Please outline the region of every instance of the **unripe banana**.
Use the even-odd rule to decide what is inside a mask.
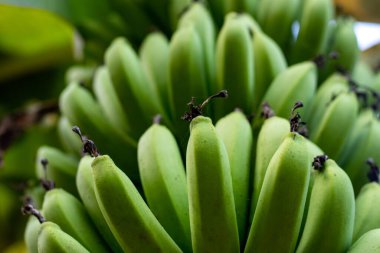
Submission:
[[[357,147],[362,140],[367,136],[369,128],[372,120],[375,120],[375,115],[374,111],[370,108],[365,109],[361,110],[357,118],[353,124],[351,133],[348,138],[348,140],[344,146],[342,153],[339,158],[338,163],[344,168],[346,167],[347,163],[349,163],[353,155],[357,153]],[[364,157],[363,159],[368,159],[366,158]],[[363,164],[364,166],[364,161]]]
[[[124,112],[129,124],[131,135],[137,140],[148,126],[153,116],[160,113],[166,121],[167,117],[164,112],[159,100],[159,96],[155,88],[149,83],[141,65],[141,63],[136,53],[129,42],[123,38],[116,38],[107,50],[105,54],[105,64],[109,72],[114,89],[121,103]]]
[[[337,59],[328,60],[327,64],[322,69],[322,75],[327,76],[337,70],[342,70],[348,73],[352,73],[353,68],[358,60],[360,55],[360,51],[356,35],[354,29],[355,19],[348,17],[339,17],[337,20],[337,26],[334,31],[333,37],[329,51],[337,54]]]
[[[268,166],[250,230],[247,243],[245,247],[245,252],[269,252],[273,253],[278,252],[294,252],[301,224],[309,184],[310,174],[310,163],[307,143],[305,138],[297,133],[291,131],[284,140],[273,156]]]
[[[296,253],[321,252],[331,253],[346,252],[351,244],[354,224],[355,206],[355,199],[352,185],[348,176],[333,160],[329,159],[330,160],[316,161],[320,164],[314,164],[313,186],[305,225]],[[318,158],[326,159],[325,156],[319,156]]]
[[[59,103],[62,114],[72,123],[81,127],[81,129],[93,139],[96,140],[100,149],[114,155],[119,163],[126,172],[135,180],[138,178],[136,142],[128,136],[114,129],[114,128],[101,113],[101,109],[99,105],[87,90],[78,85],[80,84],[72,83],[61,93]]]
[[[41,223],[40,230],[38,234],[38,252],[41,253],[82,253],[97,252],[95,251],[89,251],[76,240],[68,234],[61,230],[59,226],[52,222],[49,221]]]
[[[315,129],[320,122],[323,115],[328,105],[332,99],[341,93],[349,91],[349,87],[348,83],[347,78],[342,75],[338,73],[332,75],[321,84],[318,89],[315,96],[312,99],[309,104],[305,104],[305,114],[304,118],[307,123],[309,129]]]
[[[65,232],[69,234],[91,252],[109,252],[109,249],[106,247],[104,242],[97,232],[84,207],[80,201],[73,196],[62,189],[56,189],[58,188],[48,191],[45,196],[42,208],[42,213],[46,219],[59,225]]]
[[[123,109],[121,103],[112,83],[109,72],[105,66],[101,66],[96,70],[94,79],[93,86],[94,93],[99,104],[105,116],[110,123],[114,126],[116,130],[130,134],[132,137],[133,133],[130,126],[130,125],[134,123],[129,122]]]
[[[62,188],[66,190],[75,195],[79,195],[78,194],[76,187],[73,183],[77,170],[78,161],[73,157],[64,153],[60,150],[56,148],[47,146],[42,146],[37,150],[36,165],[36,172],[37,178],[43,178],[47,177],[48,179],[53,180],[57,188]],[[45,171],[44,165],[40,162],[45,159],[49,162]]]
[[[292,40],[292,23],[296,20],[300,7],[300,0],[282,1],[284,0],[261,0],[258,6],[257,19],[263,31],[275,41],[279,46],[282,50],[286,50],[290,41]],[[281,29],[279,29],[279,24],[281,24]]]
[[[164,110],[170,115],[169,92],[168,68],[169,58],[169,42],[165,35],[159,32],[153,32],[148,35],[144,40],[140,48],[139,53],[140,59],[144,72],[152,86],[156,89],[159,96],[160,101],[163,106]]]
[[[188,26],[182,27],[174,33],[170,42],[169,77],[170,89],[169,94],[171,102],[171,108],[176,135],[180,144],[181,148],[185,148],[189,133],[189,132],[187,123],[180,119],[187,108],[186,106],[189,101],[189,94],[197,99],[207,97],[207,80],[206,71],[204,67],[204,62],[202,42],[195,27],[190,25]]]
[[[230,165],[225,145],[213,126],[210,118],[202,116],[193,118],[190,124],[190,136],[187,148],[186,157],[187,180],[189,193],[190,223],[193,251],[196,252],[239,252],[239,239],[234,200]]]
[[[370,230],[380,228],[380,217],[379,213],[380,203],[379,199],[380,199],[379,171],[378,167],[374,165],[368,175],[370,182],[364,185],[361,189],[356,199],[355,223],[353,235],[353,242],[357,241],[361,236]]]
[[[310,128],[310,139],[320,147],[321,147],[328,156],[334,159],[338,159],[342,152],[353,125],[352,123],[356,120],[359,109],[359,103],[356,96],[352,91],[347,93],[342,93],[330,102],[318,124],[315,128]]]
[[[185,170],[181,157],[180,151],[173,135],[166,127],[159,125],[159,122],[155,122],[141,137],[138,143],[138,161],[141,181],[148,204],[151,210],[168,233],[185,252],[191,252],[191,243],[187,186]]]
[[[71,129],[73,125],[69,122],[67,118],[63,116],[62,115],[59,119],[57,127],[58,132],[58,136],[60,140],[65,151],[76,156],[77,158],[81,154],[81,150],[82,144],[75,135],[72,134],[72,130]]]
[[[234,12],[230,12],[225,15],[225,20],[229,19],[233,19],[237,18],[245,22],[249,29],[250,29],[254,32],[262,32],[261,28],[254,18],[252,16],[247,13]]]
[[[26,246],[27,249],[29,253],[38,253],[38,235],[40,228],[41,224],[39,222],[36,218],[31,216],[27,221],[24,233],[24,239]]]
[[[183,14],[180,19],[178,25],[179,29],[189,25],[193,25],[199,36],[202,45],[203,53],[202,55],[204,67],[206,72],[207,84],[207,88],[208,94],[213,94],[219,90],[215,82],[215,42],[216,36],[215,25],[211,15],[205,5],[201,2],[197,2],[193,1],[189,6],[187,10]]]
[[[289,67],[278,75],[277,76],[270,85],[262,100],[262,104],[265,102],[269,103],[276,115],[280,117],[286,118],[289,116],[289,112],[296,101],[301,101],[305,104],[309,103],[314,95],[316,90],[317,80],[317,70],[315,64],[309,60],[305,62],[299,63]]]
[[[290,61],[292,64],[303,61],[312,59],[318,55],[323,49],[324,44],[327,39],[328,26],[328,22],[333,18],[334,12],[333,3],[329,0],[308,0],[304,2],[302,10],[302,15],[300,21],[300,29],[296,40],[291,52],[290,57]]]
[[[253,192],[251,206],[250,216],[250,220],[252,221],[254,212],[257,204],[266,172],[270,161],[273,155],[288,134],[289,133],[290,125],[289,121],[283,118],[278,117],[274,116],[269,118],[265,120],[260,130],[257,138],[256,151],[254,171],[253,180]]]
[[[92,164],[92,171],[95,182],[95,189],[96,197],[102,213],[110,229],[124,252],[181,252],[181,250],[167,233],[150,210],[136,188],[126,174],[119,169],[108,155],[96,156]]]
[[[347,253],[364,253],[362,252],[369,253],[380,253],[380,229],[374,229],[369,231],[359,238],[350,248]]]
[[[76,184],[80,197],[87,212],[91,218],[93,222],[104,239],[108,244],[112,250],[112,252],[119,253],[123,252],[123,251],[109,228],[104,216],[102,214],[98,203],[96,199],[94,181],[94,177],[93,179],[91,164],[94,158],[87,156],[83,156],[79,164],[76,179]]]
[[[268,36],[264,33],[255,29],[253,42],[254,60],[254,84],[253,101],[253,111],[257,111],[260,102],[262,98],[266,92],[269,86],[275,78],[278,75],[287,68],[287,63],[284,55],[282,51],[276,43]]]
[[[370,156],[376,161],[380,161],[380,156],[378,152],[380,148],[380,144],[378,141],[380,137],[380,122],[373,113],[372,118],[366,122],[363,123],[361,129],[358,129],[358,126],[355,126],[354,131],[361,130],[363,133],[358,134],[357,141],[355,141],[354,148],[355,152],[352,152],[349,158],[342,166],[349,176],[351,180],[354,187],[355,194],[358,194],[362,186],[367,182],[367,178],[366,173],[367,171],[365,162]]]
[[[217,109],[216,116],[218,118],[232,111],[237,107],[241,108],[243,112],[250,113],[252,106],[254,87],[254,54],[252,44],[252,34],[246,22],[237,15],[233,18],[227,18],[217,38],[216,53],[216,79],[219,90],[224,89],[228,90],[229,95],[229,99],[218,104],[216,104]]]
[[[216,131],[222,139],[228,155],[230,166],[232,181],[236,214],[238,226],[240,242],[242,243],[246,236],[246,226],[248,218],[248,214],[249,202],[246,200],[250,199],[249,192],[251,168],[251,160],[253,140],[253,133],[250,124],[245,116],[241,111],[237,110],[220,119],[215,126]]]

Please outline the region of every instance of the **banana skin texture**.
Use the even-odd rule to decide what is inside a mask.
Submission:
[[[297,133],[290,132],[284,140],[273,156],[269,164],[257,204],[244,252],[268,252],[272,253],[279,252],[283,253],[288,252],[294,252],[300,230],[308,189],[310,177],[310,166],[309,155],[305,138]]]
[[[136,188],[126,174],[119,169],[108,155],[103,155],[95,158],[91,166],[95,184],[95,194],[102,213],[110,229],[124,252],[181,252],[181,250],[160,224],[145,202]]]
[[[88,253],[90,252],[71,236],[60,229],[58,225],[52,222],[45,222],[41,224],[40,229],[38,235],[38,253]]]
[[[190,136],[186,153],[186,159],[187,179],[189,195],[190,227],[191,229],[193,252],[238,252],[239,248],[238,227],[236,218],[234,197],[230,166],[227,152],[222,139],[217,133],[210,118],[202,116],[198,116],[193,119],[190,124]]]
[[[313,185],[305,225],[296,253],[320,252],[333,253],[346,252],[351,244],[354,224],[355,206],[355,199],[352,185],[348,176],[333,160],[328,159],[321,170],[314,170],[313,181]]]
[[[189,215],[187,184],[184,165],[181,156],[179,148],[173,135],[168,128],[155,122],[141,137],[138,143],[138,161],[141,180],[145,196],[148,204],[151,210],[165,229],[185,252],[191,252],[191,241]]]

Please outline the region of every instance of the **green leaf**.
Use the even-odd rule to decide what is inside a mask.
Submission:
[[[73,60],[81,55],[81,42],[75,31],[74,27],[58,16],[45,10],[7,5],[0,5],[0,55],[3,55],[0,59],[0,81],[18,75],[52,66]]]

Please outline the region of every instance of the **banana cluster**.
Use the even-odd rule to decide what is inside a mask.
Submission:
[[[37,217],[31,217],[24,233],[29,252],[215,252],[337,252],[377,252],[369,250],[378,247],[380,221],[376,206],[380,204],[379,169],[371,159],[366,162],[371,166],[368,175],[370,182],[363,186],[355,201],[354,189],[348,175],[333,159],[329,159],[318,146],[297,132],[300,128],[299,113],[293,115],[290,121],[277,116],[268,116],[258,134],[256,152],[253,152],[253,136],[251,124],[241,111],[235,111],[222,118],[214,125],[209,117],[191,113],[190,132],[184,163],[181,157],[180,149],[173,135],[168,128],[160,124],[158,119],[144,132],[138,143],[138,161],[142,187],[142,193],[124,172],[118,168],[109,155],[100,155],[92,141],[82,136],[85,151],[90,154],[81,158],[75,178],[79,198],[65,190],[51,187],[45,172],[45,194],[40,213],[28,202],[24,207],[24,211]],[[42,166],[46,171],[55,169],[43,160]],[[255,169],[251,170],[251,160],[255,160]]]
[[[46,146],[39,148],[36,172],[47,192],[43,198],[24,204],[23,212],[32,215],[25,230],[25,241],[30,252],[295,252],[375,252],[380,246],[380,216],[376,210],[380,204],[379,171],[374,161],[380,161],[380,123],[378,115],[380,103],[380,85],[366,75],[358,58],[359,52],[351,18],[335,17],[331,0],[283,1],[278,0],[244,1],[212,1],[207,6],[200,2],[174,1],[170,7],[175,13],[187,6],[180,16],[171,16],[176,28],[170,39],[160,32],[153,32],[146,37],[137,51],[126,38],[116,38],[106,50],[103,65],[97,68],[90,86],[73,78],[60,96],[59,105],[62,114],[58,129],[65,151]],[[298,36],[293,35],[292,27],[296,21],[299,26]],[[80,139],[71,132],[72,125],[80,126],[74,128]],[[81,147],[88,155],[81,156]]]

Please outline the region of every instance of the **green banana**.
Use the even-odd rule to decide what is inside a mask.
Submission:
[[[364,253],[362,252],[369,253],[380,253],[380,229],[374,229],[369,231],[362,236],[354,243],[353,244],[348,251],[348,253]]]
[[[48,221],[42,223],[39,230],[38,235],[38,252],[41,253],[88,253],[91,252],[83,246],[76,240],[68,234],[61,230],[59,226],[52,222]]]
[[[289,115],[289,111],[296,101],[302,101],[305,105],[310,102],[315,93],[317,84],[317,69],[315,64],[309,60],[305,62],[299,63],[291,66],[279,73],[270,85],[263,98],[261,105],[265,102],[269,103],[276,115],[280,117],[287,118]]]
[[[346,252],[351,244],[354,224],[355,206],[355,198],[352,185],[348,176],[333,160],[329,159],[324,155],[315,157],[313,164],[314,166],[313,185],[305,225],[297,248],[296,253],[319,252],[333,253]]]
[[[197,99],[202,99],[207,97],[207,78],[206,71],[204,67],[204,62],[202,42],[195,27],[190,25],[179,28],[175,33],[174,33],[170,42],[169,61],[169,94],[175,134],[177,136],[181,149],[185,148],[189,133],[187,124],[180,119],[187,108],[186,106],[189,100],[189,94]]]
[[[141,180],[147,202],[151,210],[168,233],[185,252],[191,252],[191,243],[187,186],[185,170],[181,157],[180,151],[173,135],[165,126],[160,126],[158,120],[140,137],[138,144],[138,161]]]
[[[83,84],[87,87],[91,87],[93,77],[95,70],[93,66],[75,65],[73,66],[72,66],[66,71],[65,76],[65,82],[68,84],[74,82],[82,83]]]
[[[253,174],[253,192],[250,213],[250,219],[252,222],[253,217],[262,187],[265,175],[270,161],[273,155],[288,134],[289,133],[290,125],[289,120],[275,116],[269,118],[265,120],[259,132],[257,137],[256,150],[255,162]]]
[[[77,196],[78,194],[76,187],[73,183],[77,170],[78,161],[73,157],[64,153],[59,149],[47,146],[42,146],[37,150],[36,167],[36,172],[37,178],[47,178],[54,181],[56,188],[62,188]],[[43,165],[42,160],[47,160],[48,162],[47,168]]]
[[[303,3],[302,14],[300,21],[300,29],[298,35],[294,44],[291,51],[289,58],[289,62],[293,64],[299,62],[312,59],[316,57],[323,49],[325,42],[328,38],[328,25],[329,21],[333,18],[334,12],[333,3],[329,0],[307,0]]]
[[[235,12],[230,12],[225,15],[225,20],[238,18],[239,19],[245,22],[245,24],[249,27],[247,28],[251,30],[255,33],[256,32],[262,32],[261,28],[259,25],[253,17],[247,13]]]
[[[114,89],[118,97],[125,115],[129,123],[130,133],[133,138],[138,139],[144,131],[149,125],[154,115],[161,114],[166,121],[168,121],[167,115],[164,112],[157,91],[148,80],[145,74],[138,56],[135,51],[127,40],[123,38],[116,38],[107,50],[105,54],[105,64],[109,72]]]
[[[356,35],[354,29],[355,19],[348,17],[340,17],[336,20],[337,24],[333,34],[333,37],[329,51],[337,54],[337,58],[335,59],[328,60],[327,64],[322,68],[321,75],[327,76],[337,70],[344,71],[351,74],[353,69],[360,56],[360,51]]]
[[[257,13],[257,20],[261,27],[263,31],[275,41],[281,49],[285,51],[287,48],[289,43],[292,39],[292,26],[297,17],[297,13],[299,12],[301,0],[293,0],[289,1],[277,0],[261,0],[259,3]],[[279,24],[281,24],[281,29],[279,29]]]
[[[143,70],[148,79],[152,86],[156,89],[159,96],[160,102],[163,106],[164,110],[170,115],[169,92],[168,68],[169,56],[169,42],[165,35],[159,32],[153,32],[146,36],[139,50],[139,55]]]
[[[273,39],[272,39],[264,33],[257,30],[254,33],[253,45],[254,57],[254,80],[253,103],[253,111],[257,111],[260,101],[264,95],[270,85],[277,75],[283,71],[287,68],[287,63],[284,55],[282,51]]]
[[[364,119],[362,123],[358,122],[356,123],[353,131],[363,131],[360,133],[356,133],[356,139],[353,143],[352,148],[353,151],[347,160],[343,163],[342,168],[346,171],[350,178],[354,187],[355,194],[358,194],[362,186],[367,183],[366,168],[365,161],[371,156],[375,161],[379,161],[380,157],[377,151],[380,149],[380,143],[377,141],[380,137],[380,123],[378,119],[373,112],[369,119],[365,120]]]
[[[31,216],[27,221],[24,233],[24,239],[26,246],[27,249],[29,253],[38,253],[38,234],[41,226],[39,222],[36,218]]]
[[[102,155],[95,158],[91,165],[94,181],[96,198],[99,204],[102,213],[110,229],[124,252],[181,252],[179,247],[167,233],[150,210],[137,190],[126,174],[119,169],[108,155]]]
[[[215,42],[216,36],[215,25],[211,16],[209,12],[204,3],[193,1],[189,6],[185,12],[184,12],[179,21],[178,26],[179,29],[184,26],[193,25],[195,29],[198,33],[202,46],[203,52],[203,58],[204,67],[206,72],[207,84],[207,88],[208,94],[213,94],[219,90],[215,82]]]
[[[316,144],[323,149],[326,154],[333,159],[338,159],[343,151],[344,147],[347,142],[347,138],[351,131],[353,124],[357,117],[359,109],[359,103],[356,96],[353,92],[346,92],[340,94],[327,105],[324,113],[315,127],[316,128],[310,128],[310,139]]]
[[[137,143],[127,135],[116,130],[113,129],[118,127],[116,126],[112,126],[101,112],[101,108],[91,95],[88,90],[81,87],[76,83],[72,83],[61,92],[59,103],[62,114],[72,123],[81,127],[82,130],[97,142],[100,149],[113,155],[116,157],[115,159],[134,181],[138,179],[137,158]]]
[[[325,80],[319,87],[315,95],[309,103],[305,105],[305,109],[304,118],[307,123],[309,129],[314,129],[319,123],[328,105],[332,99],[341,93],[349,91],[349,86],[347,78],[339,73],[335,73]]]
[[[72,130],[71,129],[73,125],[69,122],[67,118],[63,116],[62,115],[59,119],[57,127],[58,135],[59,138],[64,150],[65,151],[69,153],[74,155],[79,158],[81,151],[82,144],[75,135],[72,134]]]
[[[353,154],[357,153],[357,145],[367,136],[369,127],[372,120],[374,120],[375,115],[374,111],[370,108],[366,108],[361,110],[357,118],[353,124],[352,129],[347,142],[343,149],[342,153],[338,159],[338,163],[344,168],[346,167],[347,163],[349,163],[353,155]],[[366,157],[362,158],[366,159]],[[365,160],[363,160],[363,164],[364,162]]]
[[[294,252],[299,234],[308,190],[310,175],[310,165],[307,141],[304,137],[295,132],[290,132],[285,138],[271,159],[267,169],[258,201],[244,252],[269,252],[273,253],[278,252]]]
[[[380,228],[380,218],[378,214],[378,211],[380,207],[380,202],[378,201],[380,198],[379,172],[379,168],[375,165],[373,160],[368,160],[367,163],[371,166],[371,170],[368,174],[369,182],[362,187],[356,199],[355,224],[354,226],[353,239],[354,242],[358,240],[361,236],[370,230]]]
[[[215,130],[210,118],[202,116],[198,116],[193,118],[190,124],[190,136],[186,153],[186,159],[187,179],[189,195],[189,199],[190,227],[191,229],[193,252],[239,252],[239,240],[238,227],[236,218],[232,179],[228,154],[222,139]]]
[[[236,110],[233,112],[220,119],[215,125],[215,129],[223,141],[226,149],[229,160],[231,173],[235,207],[239,233],[240,243],[244,241],[246,234],[246,227],[248,215],[248,207],[249,192],[251,168],[251,159],[253,140],[253,133],[250,124],[244,114],[240,110]]]
[[[113,252],[118,253],[124,252],[123,251],[108,226],[104,216],[102,214],[98,203],[95,195],[95,191],[94,180],[93,178],[91,164],[94,158],[87,156],[83,156],[78,166],[78,170],[76,176],[76,184],[78,191],[80,197],[87,212],[100,233],[111,248]]]
[[[130,126],[132,122],[129,122],[127,117],[123,110],[121,103],[117,94],[111,81],[109,72],[105,66],[101,66],[96,70],[93,83],[93,89],[96,99],[104,114],[108,121],[115,127],[115,131],[119,131],[124,132],[132,136],[133,133]]]
[[[246,22],[237,15],[235,17],[226,19],[220,32],[217,39],[216,52],[216,79],[219,90],[224,89],[228,90],[229,95],[229,99],[214,105],[217,107],[216,118],[218,118],[232,111],[237,107],[247,114],[251,112],[255,84],[254,83],[254,53],[252,45],[252,36]]]
[[[105,246],[105,244],[90,219],[82,203],[72,195],[62,189],[57,189],[57,188],[48,191],[45,195],[42,207],[42,214],[46,219],[59,225],[65,232],[69,234],[91,252],[109,252],[109,248]]]

